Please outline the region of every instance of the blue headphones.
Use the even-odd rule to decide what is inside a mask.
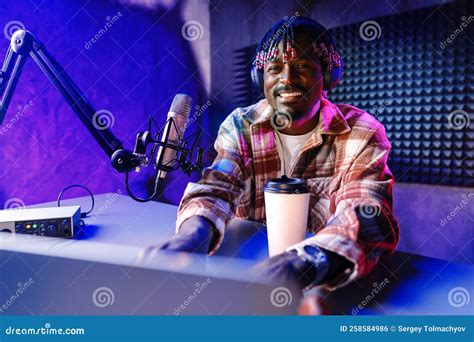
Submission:
[[[341,65],[331,70],[327,69],[327,65],[323,64],[324,70],[324,75],[323,90],[328,91],[332,89],[339,84],[342,78],[343,61],[341,56]],[[250,71],[252,83],[254,87],[254,89],[262,95],[263,93],[263,70],[259,70],[255,64],[253,63]],[[328,37],[327,41],[333,42],[327,33]],[[336,47],[331,43],[335,51],[337,51]]]

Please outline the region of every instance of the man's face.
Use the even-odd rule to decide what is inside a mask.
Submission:
[[[264,68],[264,95],[268,102],[276,112],[288,113],[295,120],[304,116],[313,109],[314,106],[320,99],[323,88],[323,72],[319,60],[315,54],[312,46],[312,42],[309,36],[304,34],[300,34],[295,36],[295,46],[296,54],[295,59],[288,55],[287,62],[283,64],[281,51],[282,49],[282,42],[278,45],[279,53],[276,59],[268,61]]]

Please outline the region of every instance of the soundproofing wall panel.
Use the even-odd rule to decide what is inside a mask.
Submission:
[[[389,139],[393,146],[389,161],[389,166],[399,182],[409,182],[463,186],[473,186],[474,157],[472,152],[474,148],[473,91],[472,87],[473,75],[472,63],[473,47],[469,34],[474,26],[472,7],[468,2],[458,2],[394,15],[331,30],[345,61],[344,81],[331,94],[330,98],[335,102],[345,102],[366,110],[384,124]]]

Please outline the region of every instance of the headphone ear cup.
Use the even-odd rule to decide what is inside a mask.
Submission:
[[[263,73],[259,71],[255,65],[252,65],[251,71],[250,71],[252,83],[254,88],[255,93],[259,96],[263,96]]]
[[[324,91],[328,91],[331,90],[332,76],[332,72],[326,69],[324,71],[323,89]]]
[[[332,89],[339,84],[342,78],[342,64],[341,66],[336,68],[332,70],[329,70],[325,69],[324,73],[324,77],[323,90],[328,91]]]

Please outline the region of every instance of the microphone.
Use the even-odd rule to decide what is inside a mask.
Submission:
[[[173,100],[161,138],[162,147],[160,146],[156,155],[155,168],[158,172],[157,177],[161,179],[166,177],[167,172],[172,171],[174,166],[177,152],[182,141],[188,124],[192,105],[192,99],[190,96],[183,94],[176,94]]]

